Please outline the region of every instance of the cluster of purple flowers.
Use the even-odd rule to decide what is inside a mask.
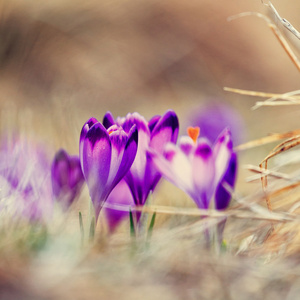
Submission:
[[[216,209],[223,209],[227,207],[231,196],[227,186],[233,188],[235,183],[237,166],[237,159],[236,154],[233,150],[230,131],[226,129],[221,133],[213,145],[204,137],[199,137],[199,128],[188,128],[188,135],[180,138],[179,145],[176,146],[179,129],[178,119],[174,111],[169,110],[162,116],[155,116],[148,122],[138,113],[129,114],[125,117],[115,119],[110,112],[106,113],[101,124],[94,118],[89,119],[83,126],[80,137],[79,150],[79,158],[82,171],[95,211],[96,221],[105,202],[109,207],[120,204],[130,206],[143,206],[149,195],[155,188],[162,176],[186,192],[195,202],[199,208],[206,209],[210,207],[213,202]],[[52,178],[55,194],[59,196],[62,185],[70,192],[66,202],[71,204],[71,199],[74,199],[76,183],[81,186],[82,181],[79,175],[79,162],[73,170],[65,153],[59,153],[52,168]],[[122,218],[128,213],[111,208],[106,208],[106,213],[110,230],[114,229]],[[63,172],[64,181],[59,177]],[[136,213],[138,223],[140,214]],[[64,163],[60,161],[62,156]]]
[[[144,205],[150,193],[154,191],[162,176],[186,192],[194,201],[199,208],[205,209],[212,207],[219,209],[224,209],[228,206],[231,195],[228,187],[233,188],[236,180],[237,160],[236,154],[233,150],[231,135],[229,129],[224,129],[213,144],[204,137],[199,137],[200,128],[188,128],[188,135],[181,137],[176,146],[179,130],[179,123],[178,118],[174,111],[169,110],[162,116],[155,116],[148,121],[137,113],[130,113],[124,118],[114,118],[110,112],[105,113],[102,123],[93,118],[89,119],[83,126],[80,136],[79,149],[79,156],[70,156],[63,148],[57,152],[50,167],[43,155],[37,150],[27,147],[24,143],[16,142],[12,143],[13,147],[8,150],[8,143],[0,152],[0,178],[2,182],[1,199],[12,195],[12,191],[24,200],[22,207],[17,205],[20,211],[31,219],[43,219],[45,215],[52,211],[53,199],[59,203],[64,211],[68,210],[79,194],[84,183],[86,182],[94,209],[96,222],[104,205],[110,232],[114,230],[124,216],[129,215],[128,211],[130,207]],[[118,204],[127,207],[127,211],[117,209]],[[136,212],[136,222],[140,221],[140,213]]]

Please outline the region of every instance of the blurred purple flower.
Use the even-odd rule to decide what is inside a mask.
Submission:
[[[31,141],[14,137],[14,138],[3,140],[0,149],[0,210],[4,215],[19,218],[24,218],[30,221],[43,221],[49,218],[52,214],[53,203],[52,196],[50,174],[50,165],[44,148]]]
[[[136,157],[128,173],[126,174],[125,179],[132,193],[134,201],[136,205],[144,205],[150,192],[154,190],[162,175],[157,171],[152,162],[147,155],[147,149],[153,149],[158,153],[163,153],[164,147],[168,142],[176,143],[178,135],[178,130],[179,126],[178,119],[174,111],[169,110],[162,116],[155,116],[148,122],[142,116],[137,113],[127,114],[126,118],[118,118],[115,120],[110,112],[106,113],[103,120],[103,124],[107,129],[114,124],[116,124],[123,127],[126,132],[129,132],[130,128],[135,124],[138,131],[138,136],[139,142]]]
[[[124,131],[122,127],[115,125],[106,128],[94,118],[90,118],[84,125],[81,132],[79,148],[80,160],[82,170],[89,189],[90,196],[94,206],[96,219],[97,220],[102,207],[107,198],[112,190],[125,175],[131,166],[135,158],[138,145],[138,133],[135,125],[131,126],[129,130]]]
[[[194,108],[192,112],[189,114],[187,122],[188,126],[196,126],[200,128],[201,132],[201,136],[205,137],[212,143],[214,143],[219,135],[225,128],[229,128],[232,134],[232,140],[235,145],[241,143],[245,140],[245,125],[243,120],[238,112],[233,109],[230,105],[221,102],[213,101],[211,103],[203,105],[198,108]]]
[[[233,187],[236,179],[236,170],[237,164],[236,159],[236,155],[233,151],[230,131],[227,129],[224,130],[217,140],[214,146],[205,138],[198,138],[199,128],[197,130],[189,129],[189,136],[185,136],[181,137],[178,147],[170,143],[165,147],[164,155],[160,155],[154,151],[149,150],[149,155],[151,156],[156,167],[164,177],[187,193],[195,202],[198,207],[202,209],[209,208],[212,197],[215,196],[215,207],[222,210],[228,206],[230,198],[230,194],[224,186],[226,182],[229,186]]]
[[[78,195],[84,182],[84,178],[82,172],[79,157],[77,156],[69,156],[65,150],[61,149],[55,154],[52,164],[51,169],[51,175],[53,194],[56,199],[62,206],[64,210],[68,209]]]
[[[109,231],[110,233],[114,232],[116,228],[124,218],[129,217],[129,207],[134,205],[133,197],[129,188],[125,180],[123,178],[111,192],[106,201],[107,207],[104,208],[106,214]],[[118,209],[118,206],[123,206],[123,210]]]

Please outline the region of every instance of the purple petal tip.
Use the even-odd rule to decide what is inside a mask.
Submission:
[[[98,122],[99,123],[94,124],[87,133],[85,139],[89,140],[92,146],[93,149],[94,147],[97,142],[98,141],[104,138],[107,139],[109,139],[108,134],[105,128],[102,124]]]
[[[162,128],[169,127],[172,129],[172,138],[171,142],[176,142],[178,135],[179,123],[178,118],[175,112],[171,110],[168,110],[156,124],[154,129],[153,130],[153,134],[154,136],[155,132],[160,131]]]
[[[233,189],[236,181],[237,171],[237,166],[238,162],[237,161],[237,157],[236,153],[232,153],[230,161],[227,170],[224,175],[223,178],[217,188],[215,197],[216,201],[216,209],[222,210],[227,208],[229,204],[231,196],[230,192],[223,186],[223,182],[224,183],[228,184]]]
[[[209,144],[208,144],[204,142],[200,144],[199,144],[196,149],[195,154],[195,155],[199,155],[200,156],[204,159],[206,159],[212,155],[212,150]]]
[[[103,126],[107,129],[116,123],[115,122],[115,121],[113,116],[111,112],[108,111],[104,116],[103,119]]]
[[[89,130],[94,124],[98,123],[97,119],[93,118],[91,118],[83,125],[80,136],[80,141],[85,138],[86,135]]]

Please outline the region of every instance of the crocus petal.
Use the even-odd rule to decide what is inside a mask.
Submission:
[[[144,187],[150,182],[145,182],[146,168],[147,164],[146,151],[150,140],[150,136],[148,128],[138,123],[139,127],[142,128],[138,131],[137,129],[138,145],[135,158],[132,165],[130,169],[126,174],[125,179],[130,188],[136,205],[143,205],[146,199],[147,195],[147,190],[146,192],[147,187]],[[126,163],[126,161],[123,162]]]
[[[93,118],[90,118],[83,126],[81,131],[79,143],[79,153],[80,161],[82,161],[82,157],[81,156],[83,152],[83,142],[85,138],[87,133],[92,126],[97,123],[98,123],[97,119]]]
[[[214,182],[215,170],[213,152],[208,142],[204,140],[200,140],[198,144],[191,162],[194,186],[195,196],[194,194],[194,199],[199,208],[208,208],[210,199],[212,195],[214,188],[213,184]]]
[[[167,145],[163,156],[153,150],[149,150],[148,152],[157,170],[168,180],[183,190],[190,194],[193,190],[193,186],[192,169],[191,164],[187,156],[179,149],[173,144],[169,143]]]
[[[156,150],[157,152],[162,153],[164,147],[166,143],[171,142],[175,143],[177,141],[179,126],[179,124],[177,116],[174,111],[168,110],[164,115],[157,123],[154,128],[151,134],[151,138],[150,147]]]
[[[224,186],[226,183],[229,187],[234,188],[237,172],[237,157],[236,153],[232,153],[230,161],[227,169],[223,177],[216,190],[215,199],[215,203],[216,209],[222,210],[223,209],[227,208],[229,204],[231,196],[230,192]]]
[[[121,180],[115,187],[110,194],[107,199],[106,204],[107,204],[109,208],[105,208],[105,212],[109,230],[110,234],[114,232],[116,228],[124,218],[129,217],[129,207],[133,205],[134,205],[134,203],[132,195],[130,190],[125,180]],[[126,211],[122,210],[118,210],[118,205],[127,206],[128,210]],[[115,208],[113,207],[116,206]]]
[[[158,118],[158,116],[153,117],[149,122],[148,125],[151,132],[149,147],[161,154],[163,153],[165,145],[170,142],[175,143],[177,139],[178,135],[178,130],[179,124],[177,116],[174,111],[168,110],[162,117]],[[144,196],[146,198],[151,190],[154,190],[162,175],[153,167],[151,159],[148,158],[146,166],[144,184],[145,189]]]
[[[111,135],[112,147],[112,157],[118,155],[120,156],[111,163],[110,178],[112,187],[114,187],[125,175],[134,162],[137,151],[138,145],[138,133],[135,124],[131,129],[128,135],[124,136],[125,132],[123,132],[119,137],[119,140],[116,144],[116,140]],[[121,139],[120,137],[122,135]],[[122,143],[121,142],[122,139]]]
[[[117,118],[116,120],[116,124],[120,126],[127,132],[129,132],[133,125],[136,125],[138,131],[143,130],[144,132],[149,131],[148,125],[146,119],[142,116],[135,112],[136,113],[128,114],[127,114],[125,118]]]
[[[110,113],[112,112],[108,112],[104,115],[103,119],[103,123],[102,121],[104,127],[107,129],[113,125],[115,124],[114,118],[112,114]]]
[[[56,154],[53,160],[51,168],[51,178],[54,198],[61,204],[63,209],[67,210],[76,198],[84,182],[84,178],[82,173],[81,168],[79,157],[75,156],[69,156],[65,150],[60,149]]]
[[[231,158],[232,150],[232,145],[231,134],[229,130],[230,129],[225,129],[218,138],[214,147],[214,153],[216,169],[215,180],[215,184],[218,184],[223,176],[228,166],[230,158]]]
[[[188,156],[192,154],[193,149],[195,148],[195,144],[193,140],[188,136],[182,136],[179,141],[179,146],[181,150],[184,154]]]
[[[99,123],[96,118],[90,118],[83,126],[82,130],[81,131],[80,137],[80,141],[84,139],[86,135],[89,130],[94,124]]]
[[[109,172],[109,176],[107,182],[108,185],[112,185],[111,184],[115,177],[119,169],[123,156],[125,148],[128,138],[128,136],[122,128],[116,125],[112,125],[108,130],[112,147],[111,148],[112,153],[111,154],[111,163]]]
[[[72,156],[69,158],[70,166],[70,173],[69,182],[70,188],[78,188],[78,184],[81,183],[83,183],[84,179],[83,174],[81,168],[80,161],[78,156]]]
[[[55,197],[58,197],[61,192],[63,186],[67,186],[68,184],[68,179],[69,167],[68,156],[65,150],[61,149],[56,154],[53,160],[51,168],[51,177],[52,181],[53,193]]]
[[[152,132],[157,123],[161,118],[161,116],[159,115],[155,115],[157,116],[154,116],[149,120],[148,125],[150,132]]]
[[[147,122],[143,117],[136,113],[131,114],[127,116],[125,121],[122,126],[126,132],[130,125],[130,129],[135,124],[138,132],[138,147],[135,159],[130,169],[133,177],[138,181],[142,182],[144,179],[147,160],[146,159],[146,150],[148,149],[150,141],[150,132],[148,127]]]
[[[109,173],[111,161],[111,144],[109,136],[107,131],[101,123],[95,123],[90,129],[87,133],[83,141],[82,152],[80,155],[81,161],[82,170],[88,185],[91,198],[94,204],[96,216],[96,220],[97,219],[106,196],[106,189],[107,181]]]

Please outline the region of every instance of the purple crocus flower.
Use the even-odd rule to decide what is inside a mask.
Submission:
[[[77,156],[69,156],[65,150],[61,149],[55,154],[52,164],[51,169],[51,174],[53,194],[56,199],[62,206],[64,210],[67,210],[71,205],[79,193],[84,182],[84,178],[82,172],[79,157]]]
[[[144,205],[149,193],[154,190],[162,175],[157,171],[152,162],[147,155],[147,150],[152,149],[162,154],[165,146],[168,142],[176,143],[178,135],[178,130],[179,126],[178,119],[174,111],[169,110],[162,116],[155,116],[148,122],[142,116],[137,113],[130,113],[124,118],[118,118],[115,120],[110,112],[106,113],[103,120],[103,124],[107,129],[114,124],[116,124],[123,127],[127,133],[133,125],[137,126],[139,142],[136,157],[128,173],[126,174],[125,179],[132,193],[134,201],[136,205]]]
[[[52,196],[50,174],[50,164],[44,147],[31,140],[27,140],[17,137],[3,140],[0,147],[0,211],[2,221],[6,216],[18,219],[22,218],[29,221],[36,222],[43,222],[51,217],[53,205]]]
[[[228,129],[224,130],[217,140],[213,147],[206,138],[198,138],[199,133],[199,129],[190,129],[188,131],[190,135],[181,137],[178,147],[170,143],[165,148],[164,155],[160,155],[153,151],[149,151],[149,155],[151,156],[156,167],[165,178],[189,194],[199,208],[204,209],[209,208],[212,197],[215,196],[215,207],[218,209],[225,209],[229,203],[230,195],[227,190],[223,185],[225,181],[229,186],[233,187],[236,179],[236,155],[233,151],[230,131]]]
[[[113,233],[117,227],[124,218],[129,217],[129,207],[134,205],[133,197],[129,188],[125,180],[123,178],[111,192],[106,201],[106,205],[109,206],[104,208],[107,220],[109,232]],[[124,210],[119,210],[118,207],[119,205],[123,206]]]
[[[205,137],[213,144],[221,132],[226,128],[230,128],[232,135],[232,140],[234,145],[240,144],[245,141],[246,131],[244,122],[241,116],[238,111],[237,111],[227,103],[223,101],[219,100],[211,99],[210,101],[198,107],[193,107],[192,111],[188,115],[186,122],[189,126],[195,126],[200,127],[201,131],[201,136]]]
[[[112,190],[125,175],[131,166],[136,156],[138,141],[138,135],[136,126],[132,126],[128,131],[124,131],[122,127],[115,125],[106,128],[94,118],[90,118],[84,125],[81,132],[79,150],[81,167],[89,189],[90,196],[94,206],[96,219],[97,220],[102,207],[107,198]]]

